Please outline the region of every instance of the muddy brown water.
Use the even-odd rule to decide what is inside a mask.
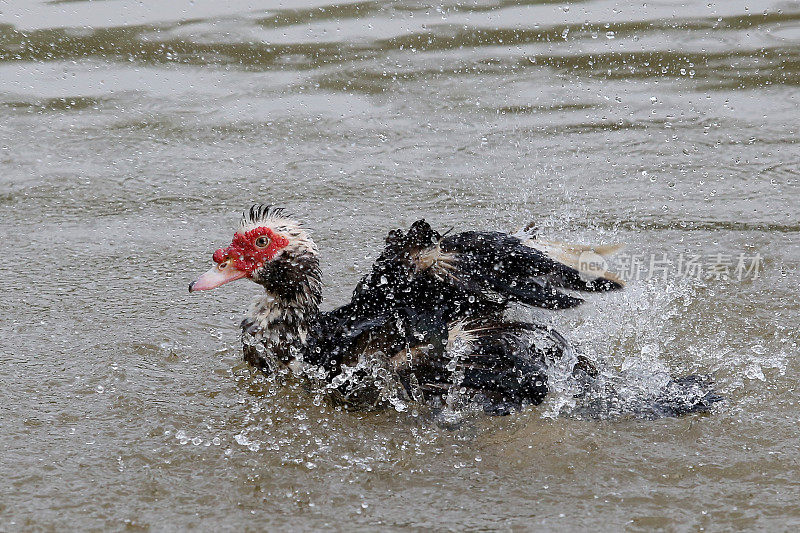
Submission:
[[[0,526],[1,530],[473,530],[790,531],[800,526],[798,303],[800,3],[791,1],[517,2],[148,2],[120,1],[0,2],[0,288]],[[727,401],[711,415],[659,420],[582,420],[557,412],[564,396],[506,418],[477,417],[458,429],[444,429],[419,412],[343,413],[294,388],[278,389],[241,365],[236,326],[257,286],[244,281],[190,298],[185,286],[208,266],[213,249],[228,243],[241,209],[256,201],[285,205],[311,228],[322,252],[327,309],[342,303],[377,253],[386,232],[423,216],[438,227],[515,229],[533,220],[548,237],[579,242],[623,242],[630,260],[700,258],[701,274],[647,268],[620,294],[595,296],[579,309],[538,316],[644,388],[655,373],[712,372]],[[759,275],[736,276],[733,268],[739,257],[761,258]],[[711,262],[728,267],[715,276]]]

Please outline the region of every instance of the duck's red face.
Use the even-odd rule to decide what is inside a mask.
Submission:
[[[275,232],[268,226],[254,228],[243,233],[235,233],[231,244],[226,248],[221,248],[215,251],[213,255],[214,266],[189,286],[189,292],[212,289],[232,281],[244,278],[250,278],[269,261],[271,261],[281,249],[286,247],[289,243],[287,238]]]

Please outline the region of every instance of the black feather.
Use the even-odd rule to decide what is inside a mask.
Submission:
[[[249,209],[244,211],[242,215],[242,224],[260,223],[269,218],[280,217],[286,217],[288,216],[284,208],[275,206],[268,204],[254,204]]]

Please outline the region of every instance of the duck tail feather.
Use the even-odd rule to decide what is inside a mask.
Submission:
[[[626,247],[622,244],[596,245],[574,244],[534,237],[520,240],[525,246],[538,250],[553,260],[576,271],[578,275],[566,276],[564,277],[570,283],[575,290],[602,291],[619,289],[625,286],[625,281],[617,274],[607,269],[607,260]]]

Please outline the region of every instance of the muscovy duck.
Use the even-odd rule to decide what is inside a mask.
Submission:
[[[491,414],[507,414],[524,406],[540,404],[548,392],[548,369],[566,361],[575,380],[589,384],[597,374],[591,363],[575,352],[560,334],[548,326],[505,319],[507,308],[514,303],[554,310],[578,306],[583,300],[559,289],[598,292],[622,289],[623,281],[604,269],[588,274],[575,268],[576,252],[590,250],[607,255],[616,247],[568,247],[538,239],[529,231],[514,235],[490,231],[470,231],[442,236],[422,219],[405,231],[390,231],[385,248],[367,275],[358,284],[349,303],[329,312],[321,312],[321,275],[317,248],[307,230],[280,208],[257,204],[245,212],[230,245],[213,252],[214,266],[189,286],[189,292],[213,289],[236,279],[248,278],[266,289],[254,302],[240,327],[245,361],[266,373],[301,376],[317,390],[325,391],[331,400],[350,409],[370,409],[391,403],[397,407],[415,400],[436,407],[476,405]],[[707,410],[717,397],[692,376],[671,381],[673,389],[698,388],[691,396],[661,402],[655,412],[670,415]]]

